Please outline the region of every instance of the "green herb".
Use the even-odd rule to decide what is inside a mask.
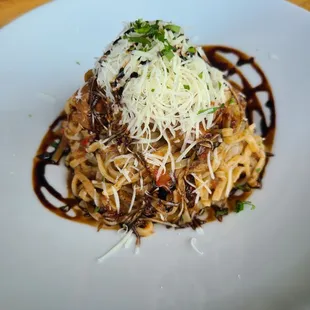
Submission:
[[[229,105],[231,105],[235,104],[235,99],[232,97],[229,102]]]
[[[207,89],[209,90],[209,85],[207,85]]]
[[[261,170],[260,168],[259,168],[257,168],[255,169],[258,174]]]
[[[165,37],[163,32],[158,32],[154,34],[154,37],[160,41],[163,42],[165,42]]]
[[[96,208],[94,210],[95,213],[99,212],[100,208],[101,207],[96,206]]]
[[[197,76],[201,79],[203,79],[203,72],[202,72]]]
[[[143,20],[144,19],[140,18],[134,22],[132,22],[131,21],[130,26],[136,28],[140,28],[142,26]]]
[[[52,147],[57,148],[59,144],[59,142],[54,141],[51,145]]]
[[[146,25],[146,26],[140,28],[136,28],[134,29],[136,33],[143,34],[145,34],[149,32],[151,28],[150,25]]]
[[[255,209],[255,205],[249,201],[242,201],[238,200],[236,203],[235,210],[236,213],[240,213],[239,212],[244,210],[244,208],[246,205],[251,206],[251,210],[254,210]]]
[[[75,62],[77,63],[75,64],[80,65],[80,62],[78,61]]]
[[[251,191],[251,187],[247,184],[249,183],[244,183],[246,184],[238,185],[236,187],[237,189],[242,191],[245,192],[249,192]]]
[[[141,37],[128,37],[128,40],[129,42],[140,43],[144,46],[147,45],[151,46],[151,44],[150,39],[149,41],[146,37],[142,36],[139,36]]]
[[[215,107],[204,109],[198,111],[197,115],[207,112],[207,114],[211,114],[215,113],[218,109],[224,108],[226,106],[223,104],[222,103],[219,107]]]
[[[174,54],[171,50],[165,49],[161,51],[162,55],[165,56],[168,60],[169,62],[174,56]]]
[[[228,209],[226,208],[224,209],[218,209],[215,211],[215,215],[216,217],[228,215]]]
[[[145,37],[152,38],[153,36],[160,41],[163,42],[165,41],[164,32],[164,30],[159,28],[158,22],[155,23],[157,24],[150,24],[149,22],[145,22],[141,19],[139,19],[133,24],[134,30],[136,33],[145,35]]]
[[[170,30],[175,33],[181,32],[180,31],[181,27],[176,25],[170,24],[168,25],[166,25],[165,28],[166,30]]]
[[[191,47],[188,48],[188,52],[192,54],[195,54],[196,52],[196,48],[191,46]]]
[[[140,34],[142,36],[129,36],[126,34],[122,37],[127,39],[131,42],[137,43],[141,43],[143,46],[143,52],[148,50],[146,46],[151,47],[151,40],[154,38],[162,42],[166,45],[163,51],[161,51],[162,56],[165,56],[170,61],[174,56],[173,51],[175,51],[175,48],[171,46],[165,38],[165,29],[170,30],[174,32],[179,32],[181,27],[174,25],[170,24],[160,28],[159,21],[158,19],[155,24],[150,24],[149,22],[139,19],[134,22],[130,24],[136,34]]]
[[[154,87],[152,90],[151,88],[151,92],[154,92],[155,91]]]
[[[190,86],[188,85],[183,85],[184,89],[189,90],[190,90]]]
[[[28,114],[28,117],[31,118],[32,118],[32,114]]]
[[[218,82],[219,91],[221,89],[222,85],[222,83],[220,82]]]

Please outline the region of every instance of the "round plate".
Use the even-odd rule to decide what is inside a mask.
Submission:
[[[308,199],[310,164],[309,122],[310,14],[283,1],[193,0],[187,2],[158,0],[151,2],[137,0],[112,2],[88,0],[52,2],[22,17],[0,31],[0,127],[2,136],[1,151],[1,195],[0,240],[1,246],[0,309],[24,309],[38,310],[73,309],[196,309],[253,309],[310,309],[310,241],[310,211]],[[66,99],[81,85],[84,72],[93,66],[95,56],[100,56],[103,49],[121,30],[123,21],[130,21],[141,17],[148,19],[164,19],[182,25],[197,44],[221,44],[235,47],[255,57],[266,73],[274,91],[277,111],[277,128],[274,152],[276,156],[269,163],[261,191],[256,191],[251,199],[257,206],[254,212],[249,210],[227,217],[222,223],[212,223],[204,226],[204,236],[188,229],[177,231],[158,228],[152,237],[143,239],[139,256],[134,254],[132,249],[123,249],[100,265],[95,260],[120,239],[116,231],[101,231],[97,233],[95,228],[67,221],[56,216],[41,206],[32,190],[31,179],[32,160],[40,141],[48,126],[63,108]],[[65,188],[64,172],[57,169],[51,173],[58,186]],[[192,249],[189,242],[192,237],[197,237],[197,246],[205,255],[200,255]]]

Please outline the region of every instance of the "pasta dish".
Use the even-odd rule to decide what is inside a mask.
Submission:
[[[74,203],[65,210],[77,208],[97,223],[99,228],[125,229],[124,243],[133,233],[139,239],[153,233],[155,224],[161,224],[167,227],[180,228],[191,227],[195,229],[215,218],[220,220],[231,211],[239,212],[247,205],[253,206],[246,198],[253,188],[259,188],[268,153],[262,137],[256,133],[255,124],[250,122],[247,116],[247,98],[242,92],[225,78],[224,73],[211,65],[202,47],[192,45],[179,26],[161,21],[148,21],[138,20],[129,24],[116,40],[107,47],[102,57],[97,60],[94,68],[85,74],[85,84],[70,97],[65,106],[65,118],[62,123],[56,149],[58,157],[65,154],[65,163],[70,171],[70,187]]]

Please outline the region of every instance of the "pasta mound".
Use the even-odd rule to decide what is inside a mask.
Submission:
[[[173,134],[168,130],[163,138],[155,129],[152,133],[152,142],[148,143],[141,138],[144,142],[131,138],[125,123],[121,124],[121,110],[116,111],[96,82],[96,77],[88,73],[85,84],[67,102],[65,109],[67,120],[63,123],[64,135],[71,150],[65,159],[72,172],[71,189],[81,209],[87,211],[98,223],[98,228],[119,228],[125,225],[137,235],[144,237],[150,235],[153,231],[155,223],[177,228],[191,227],[195,228],[215,217],[219,220],[230,211],[234,211],[237,196],[247,188],[260,187],[260,176],[266,162],[265,148],[261,137],[255,134],[255,124],[249,124],[245,114],[246,104],[244,97],[237,90],[230,86],[225,95],[227,100],[220,108],[214,111],[214,124],[209,130],[200,124],[200,137],[192,141],[186,141],[188,134],[180,131]],[[184,154],[184,145],[189,145],[188,152]]]

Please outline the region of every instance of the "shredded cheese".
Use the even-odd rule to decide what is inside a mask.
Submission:
[[[107,189],[105,180],[102,181],[102,186],[103,190],[102,193],[105,197],[109,198],[109,196],[107,192]]]
[[[200,197],[200,191],[196,189],[194,192],[196,193],[195,201],[195,205],[197,205],[199,201]]]
[[[197,227],[196,230],[196,232],[200,235],[204,235],[204,231],[201,227]]]
[[[198,193],[199,190],[203,187],[207,190],[209,194],[213,194],[212,193],[211,189],[207,186],[207,182],[208,184],[209,180],[204,181],[194,173],[192,173],[192,174],[196,180],[199,180],[197,181],[201,184],[196,188],[197,189],[193,192]]]
[[[185,182],[191,186],[196,189],[196,185],[192,183],[185,178],[185,180],[184,178]]]
[[[135,251],[135,255],[139,255],[140,253],[140,247],[138,246],[136,246]]]
[[[133,188],[133,192],[131,202],[129,208],[128,213],[130,213],[133,207],[135,201],[136,195],[136,187],[134,184]]]
[[[103,255],[98,258],[97,257],[97,262],[100,263],[102,262],[108,257],[114,253],[118,250],[122,248],[123,245],[125,245],[132,235],[133,233],[133,231],[131,230],[123,236],[120,241],[107,252]]]
[[[131,235],[129,239],[128,239],[124,245],[124,248],[127,249],[130,247],[134,239],[134,236]]]
[[[232,182],[233,184],[232,180],[233,182],[232,177],[232,173],[234,168],[235,168],[234,166],[230,168],[228,172],[228,177],[226,189],[225,193],[225,197],[229,197],[230,192],[232,188]]]
[[[191,238],[190,242],[192,247],[198,254],[203,255],[204,253],[198,249],[196,245],[197,241],[197,239],[195,238]]]
[[[123,227],[118,230],[117,233],[123,236],[127,234],[128,232],[128,226],[125,224],[123,224]]]
[[[211,162],[211,151],[208,152],[207,161],[209,170],[211,178],[211,179],[215,179],[215,178]]]
[[[142,174],[140,174],[140,189],[143,190],[144,185],[143,178]]]
[[[177,159],[176,162],[180,162],[187,154],[198,142],[199,141],[195,141],[191,143],[181,154]]]
[[[112,186],[112,190],[114,197],[116,208],[118,214],[120,211],[120,201],[119,196],[117,190],[114,186]]]
[[[122,123],[128,125],[128,129],[132,138],[138,139],[137,143],[143,144],[143,153],[150,153],[152,134],[157,129],[161,134],[156,140],[163,137],[168,141],[167,131],[175,138],[177,130],[190,135],[193,128],[196,141],[201,136],[200,123],[205,128],[211,128],[214,115],[209,109],[220,107],[225,101],[225,92],[228,88],[222,72],[210,66],[202,49],[191,44],[180,27],[177,34],[169,29],[170,24],[160,21],[157,23],[164,36],[164,41],[159,39],[155,36],[147,38],[150,43],[147,48],[141,43],[133,43],[127,36],[139,37],[138,33],[127,35],[127,31],[132,28],[132,24],[128,25],[121,34],[118,40],[107,48],[104,55],[96,62],[95,71],[97,82],[105,91],[108,98],[113,104],[116,100],[117,90],[122,87],[121,103]],[[153,161],[159,168],[159,175],[165,171],[164,167],[168,159],[173,157],[169,148],[160,165],[158,161]],[[180,162],[197,143],[192,141],[189,146],[183,145],[181,154],[175,162]],[[174,49],[170,51],[170,58],[166,57],[163,52],[168,44]],[[152,26],[157,22],[145,22]],[[194,52],[188,53],[191,48]],[[121,77],[117,77],[121,71]]]

